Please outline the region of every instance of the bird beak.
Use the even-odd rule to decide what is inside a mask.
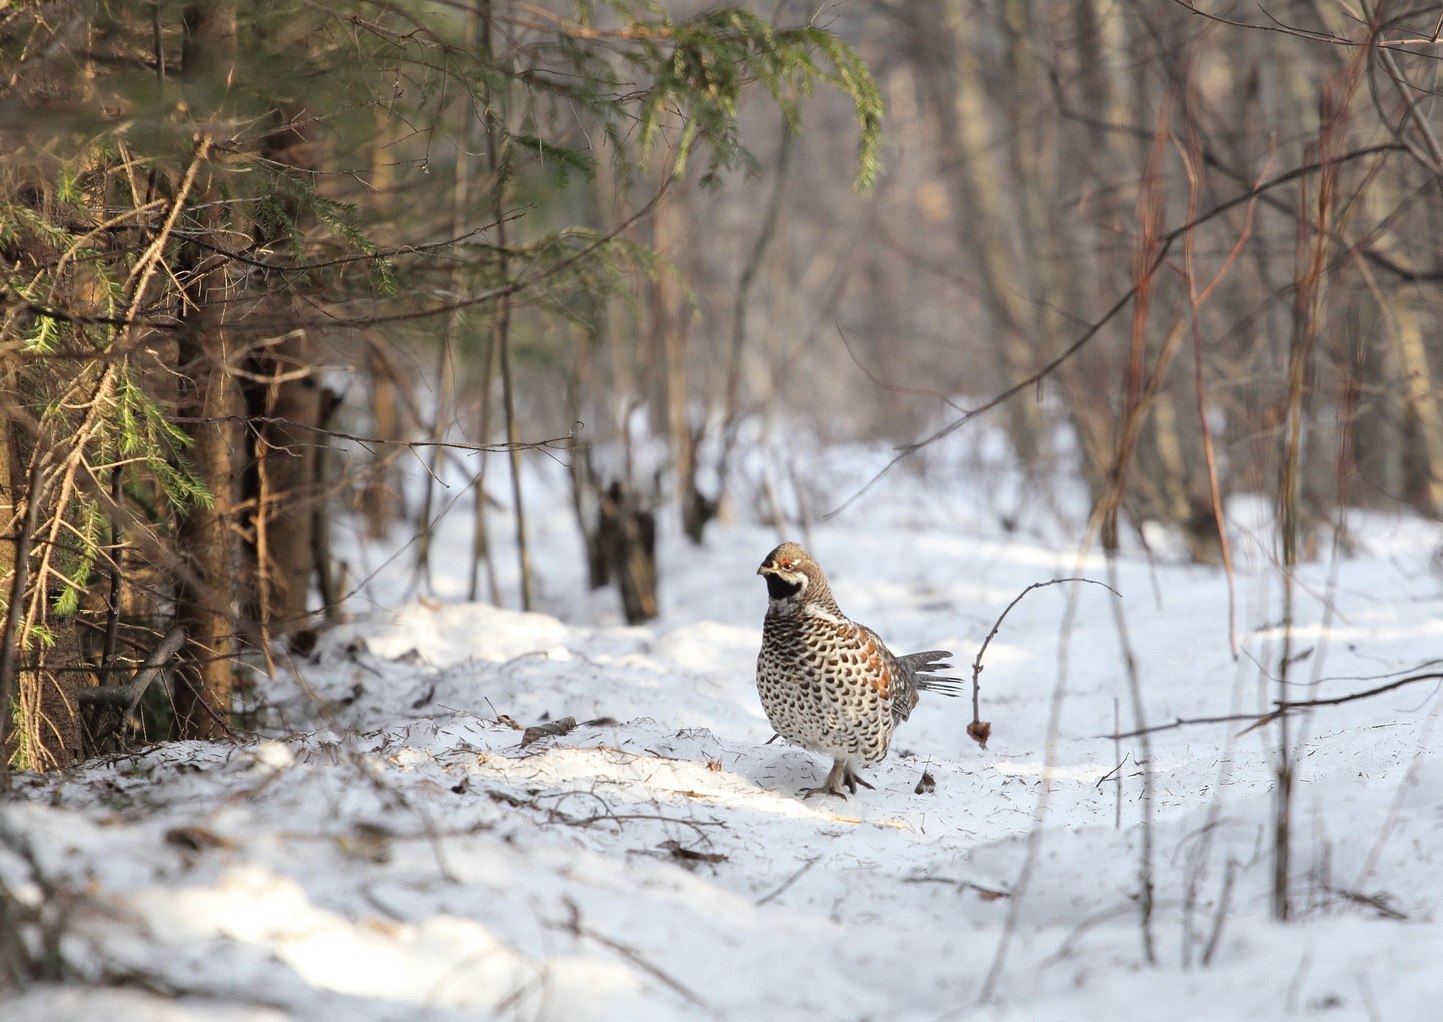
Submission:
[[[774,570],[774,566],[769,562],[764,562],[757,570],[757,575],[766,575],[770,569]]]

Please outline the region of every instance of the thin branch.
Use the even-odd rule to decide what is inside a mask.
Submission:
[[[521,293],[540,285],[582,262],[636,224],[652,214],[667,192],[673,179],[668,178],[642,207],[603,234],[595,237],[586,245],[529,277],[524,276],[478,293],[434,306],[389,314],[352,317],[326,316],[322,319],[303,322],[299,326],[319,328],[369,327],[381,324],[421,320],[477,306]]]
[[[1394,49],[1417,56],[1437,57],[1436,55],[1409,49],[1410,46],[1430,46],[1437,42],[1437,32],[1432,36],[1411,36],[1399,39],[1387,40],[1368,39],[1358,40],[1328,32],[1306,29],[1287,24],[1259,5],[1260,10],[1271,24],[1249,22],[1229,18],[1199,9],[1191,0],[1173,0],[1177,5],[1192,13],[1208,20],[1234,27],[1277,33],[1316,42],[1343,47],[1373,47],[1390,50]]]
[[[579,909],[570,899],[563,899],[570,913],[567,929],[578,937],[586,937],[618,953],[638,968],[661,982],[693,1005],[704,1009],[708,1006],[696,993],[646,958],[638,949],[623,943],[582,924]]]
[[[277,425],[326,437],[351,441],[370,447],[387,447],[421,449],[435,447],[476,452],[504,452],[516,448],[524,450],[545,449],[570,449],[576,445],[577,432],[535,441],[523,441],[488,444],[475,444],[456,441],[416,440],[402,440],[358,435],[275,416],[244,416],[234,415],[219,417],[171,417],[168,421],[177,424],[213,424],[223,422],[238,422],[248,425]]]
[[[1257,203],[1251,200],[1245,208],[1243,225],[1236,242],[1212,280],[1199,293],[1194,264],[1193,237],[1189,235],[1184,244],[1184,269],[1191,310],[1190,324],[1192,336],[1195,395],[1204,460],[1207,469],[1210,500],[1224,573],[1227,582],[1229,646],[1234,660],[1239,656],[1235,573],[1218,470],[1214,436],[1208,417],[1203,364],[1203,343],[1200,321],[1201,308],[1238,258],[1251,235]],[[1189,181],[1189,215],[1195,215],[1198,194],[1201,190],[1201,176],[1193,158],[1195,152],[1201,155],[1202,147],[1194,129],[1190,128],[1186,146],[1179,145],[1177,149]],[[1271,154],[1259,177],[1265,174],[1271,163]]]
[[[948,436],[974,419],[1039,384],[1080,351],[1137,296],[1141,283],[1136,283],[1126,291],[1094,322],[1062,352],[1036,372],[992,397],[924,438],[900,447],[897,454],[865,484],[833,510],[823,515],[823,521],[835,517],[866,493],[897,464],[918,451]],[[1160,237],[1152,261],[1138,279],[1145,282],[1162,265],[1175,242],[1194,229],[1239,206],[1254,202],[1260,194],[1322,169],[1336,167],[1354,160],[1386,152],[1401,151],[1406,148],[1395,142],[1360,148],[1336,157],[1309,162],[1279,175],[1215,206]]]
[[[244,250],[229,249],[187,232],[176,231],[176,235],[199,248],[220,256],[260,269],[279,274],[311,274],[318,270],[335,268],[360,263],[377,263],[412,255],[427,254],[434,251],[454,248],[490,231],[507,222],[520,220],[527,212],[519,209],[505,213],[499,221],[478,226],[449,238],[433,242],[405,244],[300,263],[277,263],[248,256]]]
[[[101,325],[122,328],[143,327],[156,330],[175,330],[179,324],[158,319],[137,319],[133,311],[125,316],[120,317],[80,313],[21,299],[13,291],[0,291],[0,308],[8,306],[21,309],[33,315],[75,325]],[[94,358],[95,352],[77,353],[74,357]],[[52,353],[46,357],[58,357]]]
[[[1120,599],[1122,595],[1109,584],[1083,577],[1066,577],[1032,583],[1026,587],[1010,602],[997,619],[980,646],[972,665],[972,698],[973,720],[966,731],[984,750],[990,734],[990,724],[980,720],[980,675],[983,669],[983,657],[989,644],[999,632],[1005,618],[1024,597],[1034,590],[1064,583],[1077,582],[1098,585],[1108,590]]]
[[[132,681],[125,685],[84,688],[77,693],[77,700],[82,705],[118,707],[122,712],[120,719],[122,723],[134,712],[145,692],[155,680],[161,677],[163,670],[187,639],[186,629],[182,626],[176,626],[167,633]]]
[[[802,866],[779,885],[756,901],[755,906],[760,907],[774,900],[794,884],[803,875],[820,861],[821,856],[816,856],[805,861]]]
[[[1301,700],[1274,700],[1274,709],[1266,714],[1233,714],[1211,717],[1177,718],[1172,722],[1120,734],[1098,735],[1092,737],[1111,739],[1125,739],[1158,732],[1200,725],[1246,722],[1249,726],[1241,733],[1246,733],[1280,718],[1293,711],[1342,704],[1374,697],[1416,683],[1426,681],[1443,681],[1443,672],[1428,672],[1408,676],[1374,688],[1329,698]]]

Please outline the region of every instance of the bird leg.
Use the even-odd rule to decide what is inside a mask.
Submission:
[[[859,775],[847,767],[844,774],[844,782],[854,794],[859,784],[863,787],[873,791],[875,787],[865,780]]]
[[[837,759],[834,764],[823,786],[805,789],[800,794],[803,799],[826,794],[833,795],[846,799],[848,795],[843,790],[843,785],[854,794],[859,784],[871,790],[873,786],[855,773],[844,759]]]

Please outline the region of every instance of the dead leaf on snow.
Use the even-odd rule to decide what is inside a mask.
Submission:
[[[572,717],[568,716],[549,723],[528,727],[524,730],[520,744],[522,748],[540,739],[547,737],[557,737],[567,735],[578,726],[576,720]]]
[[[220,848],[225,849],[235,849],[235,842],[203,827],[192,825],[172,827],[164,835],[165,842],[190,851],[203,851]]]

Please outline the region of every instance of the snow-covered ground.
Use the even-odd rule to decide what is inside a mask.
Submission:
[[[41,1019],[1437,1019],[1443,993],[1443,732],[1436,680],[1291,718],[1296,775],[1290,882],[1296,921],[1270,920],[1276,726],[1249,730],[1234,721],[1113,740],[1136,725],[1119,631],[1120,608],[1150,724],[1267,711],[1283,640],[1280,585],[1254,505],[1239,501],[1235,538],[1239,656],[1231,655],[1227,583],[1221,573],[1137,552],[1119,560],[1116,590],[1064,584],[1030,593],[1006,619],[984,658],[982,715],[994,729],[984,751],[967,737],[968,701],[925,697],[889,756],[848,801],[797,798],[828,765],[769,739],[752,680],[766,590],[753,571],[779,538],[802,539],[828,571],[842,607],[901,651],[946,646],[968,677],[971,660],[1002,609],[1033,581],[1083,574],[1107,582],[1099,556],[1079,557],[1076,532],[976,459],[897,472],[833,520],[784,538],[745,515],[712,527],[700,549],[664,529],[661,618],[643,628],[620,625],[615,595],[586,592],[563,494],[537,486],[533,522],[542,614],[461,602],[469,509],[458,502],[443,530],[431,595],[404,599],[407,553],[371,580],[354,621],[327,634],[295,676],[260,685],[265,735],[236,743],[163,745],[61,776],[19,778],[17,796],[0,806],[0,878],[31,902],[45,901],[67,977],[0,1001],[0,1018]],[[1327,699],[1437,669],[1443,656],[1442,530],[1425,522],[1354,513],[1350,554],[1298,576],[1290,697]],[[885,455],[853,449],[813,460],[814,501],[843,498]],[[1144,769],[1153,776],[1149,966],[1140,907]],[[525,742],[521,729],[569,716],[574,731]],[[353,554],[353,574],[381,563],[378,551]]]

